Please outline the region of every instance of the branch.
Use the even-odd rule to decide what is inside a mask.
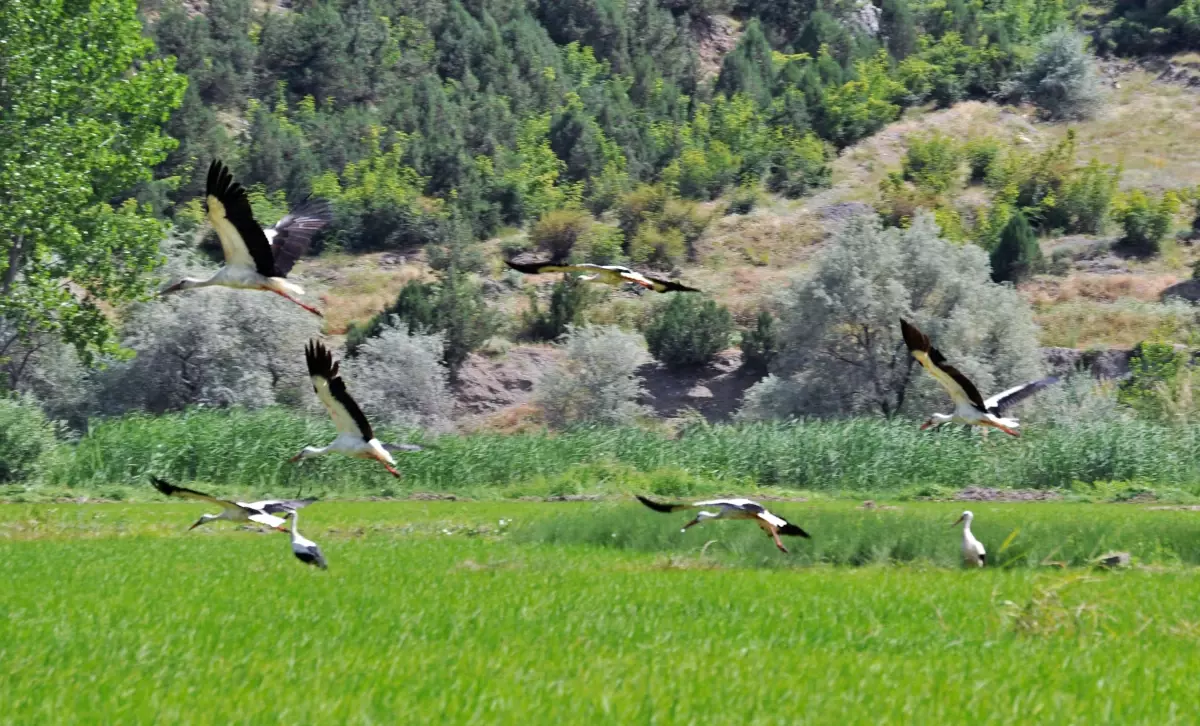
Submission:
[[[4,274],[3,280],[0,280],[0,297],[7,297],[11,294],[11,290],[21,266],[24,249],[24,239],[22,235],[17,235],[14,240],[8,254],[8,264]]]

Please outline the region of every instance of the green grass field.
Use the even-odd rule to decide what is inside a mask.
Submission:
[[[331,566],[323,573],[294,561],[284,534],[240,530],[227,522],[184,533],[204,507],[192,504],[0,505],[0,558],[6,563],[0,605],[0,723],[481,723],[1189,723],[1200,620],[1199,513],[1123,505],[1063,504],[976,504],[977,532],[995,555],[996,568],[968,572],[953,566],[958,533],[949,527],[962,505],[903,503],[900,509],[866,513],[845,503],[772,502],[812,533],[812,541],[791,540],[792,556],[780,555],[749,522],[717,522],[678,534],[686,514],[660,515],[629,503],[321,503],[303,511],[302,531],[322,544]],[[1138,566],[1119,572],[1042,565],[1042,561],[1075,562],[1108,547],[1131,550]]]

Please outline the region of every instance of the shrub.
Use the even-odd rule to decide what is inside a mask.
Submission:
[[[1102,93],[1095,65],[1095,56],[1087,49],[1085,37],[1071,29],[1063,28],[1048,34],[1041,39],[1032,62],[1006,89],[1012,95],[1026,99],[1038,106],[1046,117],[1055,120],[1088,118],[1095,113],[1102,101]]]
[[[946,135],[936,133],[923,138],[910,138],[905,158],[902,164],[903,179],[913,182],[918,188],[939,194],[945,192],[957,183],[962,159],[962,153],[957,144]]]
[[[362,326],[353,326],[347,334],[347,356],[354,356],[368,339],[378,336],[391,321],[392,316],[407,325],[409,333],[441,333],[444,346],[443,361],[453,379],[469,354],[483,344],[499,328],[499,319],[496,313],[487,307],[481,287],[453,268],[446,271],[438,282],[429,283],[412,279],[401,290],[395,303]]]
[[[971,139],[963,146],[963,152],[968,164],[970,181],[975,183],[982,182],[987,178],[990,169],[1000,152],[1000,144],[996,139],[989,137]]]
[[[627,240],[631,240],[645,220],[649,217],[661,212],[670,196],[668,190],[662,184],[642,184],[621,197],[620,202],[617,207],[617,214],[619,225]]]
[[[587,235],[592,223],[592,218],[586,211],[575,209],[560,209],[549,212],[541,217],[530,230],[530,239],[541,249],[549,252],[553,262],[564,262],[569,258],[577,243]]]
[[[1037,333],[1029,306],[1013,288],[992,283],[986,253],[975,245],[957,246],[941,238],[931,216],[921,212],[907,229],[882,229],[875,217],[856,217],[842,225],[816,261],[811,274],[794,282],[783,298],[779,352],[769,377],[748,392],[742,415],[748,419],[813,415],[840,415],[871,412],[890,416],[911,411],[923,416],[948,405],[944,391],[910,359],[900,336],[898,318],[906,317],[931,336],[938,348],[983,391],[997,391],[1007,384],[1028,380],[1039,374],[1042,366]]]
[[[559,428],[574,424],[587,423],[618,425],[632,423],[644,410],[636,401],[642,392],[641,381],[636,374],[637,368],[647,360],[640,336],[612,327],[570,328],[563,346],[567,357],[563,362],[546,373],[535,386],[534,397],[549,425]]]
[[[684,234],[678,229],[669,229],[662,231],[653,223],[645,223],[639,227],[629,245],[629,256],[635,262],[644,263],[663,268],[670,268],[682,262],[686,255],[686,244]]]
[[[1153,255],[1158,253],[1160,244],[1170,230],[1174,215],[1178,210],[1178,198],[1169,190],[1159,200],[1154,200],[1141,190],[1134,190],[1118,202],[1113,216],[1123,229],[1121,244],[1134,253],[1145,255]]]
[[[761,373],[768,371],[771,364],[778,354],[779,346],[779,336],[776,318],[766,310],[761,310],[757,316],[755,328],[742,331],[740,347],[743,353],[742,365],[749,371]]]
[[[449,389],[448,372],[442,361],[444,342],[441,334],[412,333],[402,321],[394,317],[383,326],[378,335],[361,343],[357,356],[346,360],[347,375],[353,380],[353,393],[368,414],[377,420],[398,426],[442,429],[448,427],[455,401]]]
[[[56,429],[33,399],[28,397],[0,397],[0,482],[24,482],[33,479],[40,471],[49,456],[57,446]]]
[[[1085,167],[1078,169],[1064,181],[1054,214],[1050,215],[1049,224],[1056,224],[1069,231],[1082,233],[1097,234],[1103,232],[1113,202],[1118,191],[1121,173],[1120,167],[1106,165],[1093,158]]]
[[[584,313],[588,305],[592,303],[598,294],[590,283],[574,275],[565,274],[553,287],[548,309],[544,311],[540,308],[535,290],[529,289],[530,309],[523,314],[525,333],[532,340],[556,340],[572,326],[581,326],[584,322]]]
[[[694,294],[675,294],[656,310],[644,332],[648,347],[653,357],[671,368],[680,368],[704,365],[710,362],[716,354],[728,347],[733,329],[732,317],[728,309],[712,300],[702,298]]]
[[[1130,375],[1119,384],[1117,400],[1137,411],[1139,415],[1155,418],[1166,418],[1165,395],[1180,374],[1188,369],[1188,356],[1185,351],[1177,350],[1172,343],[1144,341],[1136,347],[1130,361]]]
[[[607,224],[595,223],[590,226],[587,233],[577,246],[575,256],[584,262],[605,265],[619,263],[623,258],[624,236],[619,227]]]
[[[1021,210],[1014,210],[1001,233],[998,244],[991,254],[992,279],[996,282],[1018,282],[1036,271],[1043,258],[1037,237]]]
[[[780,141],[771,153],[765,184],[770,191],[791,198],[798,198],[815,190],[830,186],[832,171],[828,163],[831,155],[828,145],[811,132],[800,137],[788,138]]]
[[[742,215],[747,214],[753,210],[759,202],[760,196],[759,190],[754,185],[745,185],[737,188],[731,195],[726,210],[726,215]]]

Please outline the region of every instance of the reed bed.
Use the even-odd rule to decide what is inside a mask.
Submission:
[[[424,440],[410,432],[382,432],[395,439],[432,444],[430,451],[399,457],[404,480],[391,480],[377,464],[334,456],[290,465],[287,460],[306,444],[327,442],[334,434],[328,422],[280,409],[254,410],[196,410],[164,416],[136,415],[96,422],[78,442],[63,447],[43,476],[43,484],[84,490],[116,485],[142,485],[149,472],[183,481],[197,481],[238,488],[384,494],[406,490],[468,492],[501,489],[512,492],[626,491],[637,486],[668,494],[704,493],[751,485],[834,493],[888,494],[923,488],[987,487],[1053,489],[1107,482],[1132,482],[1155,488],[1200,492],[1200,425],[1167,426],[1143,422],[1094,421],[1071,427],[1032,426],[1020,440],[996,435],[987,440],[961,429],[920,432],[912,422],[869,419],[688,427],[673,436],[637,427],[580,429],[556,433],[450,435]]]

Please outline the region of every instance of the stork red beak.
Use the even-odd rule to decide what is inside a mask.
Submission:
[[[297,454],[289,459],[288,462],[290,463],[294,463],[300,461],[302,458],[302,454]]]
[[[178,291],[182,286],[183,282],[176,282],[161,290],[159,294],[160,296],[164,296]]]
[[[960,516],[951,526],[953,527],[958,525],[959,524],[964,521],[965,517],[964,516]]]
[[[201,525],[205,520],[201,519],[189,527],[188,531],[190,531]]]
[[[932,426],[932,421],[927,420],[926,422],[922,423],[919,429],[919,430],[923,431],[927,429],[931,426]]]

